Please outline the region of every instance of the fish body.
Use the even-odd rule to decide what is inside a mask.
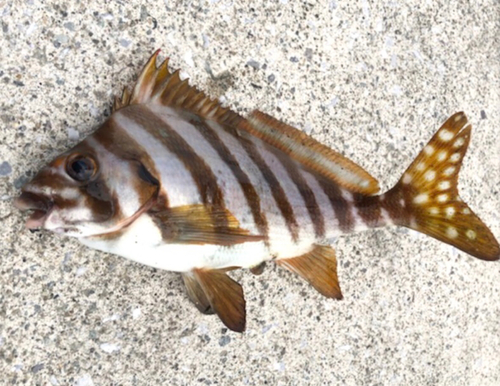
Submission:
[[[168,242],[154,214],[144,213],[117,237],[86,236],[80,240],[91,247],[120,255],[154,267],[174,271],[185,272],[197,268],[219,269],[233,267],[251,268],[267,260],[294,257],[308,252],[313,244],[325,244],[341,234],[371,225],[354,213],[353,192],[335,186],[325,179],[318,181],[319,177],[285,154],[256,137],[238,132],[231,127],[165,106],[132,105],[115,113],[101,130],[107,134],[96,133],[88,139],[94,146],[113,130],[118,137],[126,137],[148,151],[149,162],[155,166],[160,184],[160,193],[168,202],[169,208],[214,205],[228,211],[237,221],[240,227],[256,238],[225,242],[180,244]],[[335,213],[344,209],[352,215],[344,218],[337,217]],[[320,184],[330,189],[327,193],[334,199],[332,203]],[[175,144],[171,144],[173,136],[177,137]]]
[[[227,275],[225,271],[236,268],[248,268],[258,274],[264,262],[271,260],[303,277],[325,296],[342,299],[336,271],[336,257],[330,243],[339,235],[375,227],[398,225],[412,228],[455,246],[485,261],[500,258],[500,247],[491,232],[459,197],[457,187],[458,173],[470,139],[471,128],[464,113],[457,113],[448,119],[410,166],[395,187],[383,194],[378,194],[378,182],[359,166],[298,130],[256,110],[245,118],[223,107],[168,70],[167,61],[157,67],[157,51],[147,63],[131,94],[126,89],[121,98],[115,99],[114,112],[102,126],[78,145],[56,158],[27,185],[15,203],[18,208],[34,210],[27,222],[27,228],[42,228],[77,238],[89,247],[119,255],[150,266],[182,273],[188,295],[202,313],[216,313],[229,328],[241,332],[245,326],[245,303],[241,286]]]

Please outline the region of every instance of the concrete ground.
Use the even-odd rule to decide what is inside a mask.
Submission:
[[[500,238],[500,56],[500,4],[496,1],[450,2],[390,1],[223,1],[153,1],[73,2],[22,0],[0,2],[0,105],[0,384],[53,385],[364,385],[387,384],[500,385],[500,264],[480,261],[434,239],[403,229],[384,229],[342,237],[335,244],[339,262],[339,274],[345,299],[341,303],[320,297],[310,286],[285,271],[271,265],[260,278],[243,271],[234,273],[246,291],[248,318],[246,333],[240,335],[226,330],[216,317],[202,316],[187,300],[178,274],[159,271],[80,246],[77,241],[45,233],[32,234],[23,229],[24,216],[11,206],[20,186],[46,162],[88,134],[109,115],[112,96],[133,82],[145,60],[158,47],[189,75],[193,83],[242,113],[257,107],[300,128],[362,165],[380,180],[384,190],[392,186],[446,116],[464,109],[473,125],[473,137],[460,179],[461,195]]]

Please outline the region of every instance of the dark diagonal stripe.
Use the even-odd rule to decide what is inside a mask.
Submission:
[[[344,232],[349,232],[353,229],[354,221],[350,209],[353,204],[345,200],[341,193],[340,189],[336,183],[328,180],[321,176],[316,176],[317,180],[324,192],[328,197],[337,218],[339,222],[340,229]]]
[[[97,143],[104,147],[109,152],[125,162],[129,163],[133,160],[137,161],[136,167],[138,178],[131,179],[131,183],[135,183],[135,190],[140,198],[140,202],[143,203],[149,198],[150,189],[143,189],[143,182],[155,185],[158,183],[159,173],[153,160],[147,151],[134,139],[128,134],[124,128],[111,117],[100,129],[94,132],[90,138],[94,139]],[[163,209],[169,206],[167,193],[164,191],[158,193],[157,202],[157,206]],[[150,181],[144,180],[145,174],[154,178]]]
[[[216,177],[211,169],[207,164],[181,136],[168,124],[145,106],[135,105],[134,108],[121,109],[121,113],[139,125],[161,142],[169,151],[176,155],[186,168],[191,174],[195,182],[202,201],[206,205],[212,205],[216,208],[225,208],[223,193],[218,185]],[[225,226],[228,220],[217,216],[214,220],[214,226]]]
[[[293,241],[298,241],[298,225],[293,210],[284,190],[272,170],[268,166],[256,148],[254,143],[250,140],[242,137],[234,128],[228,126],[224,126],[227,132],[236,138],[244,149],[252,161],[259,169],[263,175],[269,187],[281,213],[287,225]]]
[[[273,152],[280,162],[286,170],[289,176],[299,191],[303,199],[310,217],[311,223],[312,223],[317,237],[324,237],[325,233],[325,224],[323,215],[319,207],[313,192],[298,169],[297,164],[285,154],[276,148]]]
[[[268,239],[268,224],[265,215],[261,209],[260,198],[246,173],[241,168],[237,160],[230,150],[222,141],[216,132],[204,121],[192,120],[190,123],[195,126],[205,139],[215,150],[223,161],[230,169],[235,178],[239,183],[251,210],[254,221],[261,235]]]
[[[380,222],[381,218],[381,205],[380,196],[367,196],[358,193],[354,195],[354,203],[357,209],[357,212],[365,224],[369,226],[376,226]]]

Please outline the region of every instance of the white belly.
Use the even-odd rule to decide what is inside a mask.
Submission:
[[[114,239],[102,239],[84,238],[79,240],[86,246],[121,256],[152,267],[173,271],[184,272],[197,268],[219,269],[233,266],[247,268],[254,266],[272,258],[272,254],[262,241],[237,244],[231,247],[216,245],[168,244],[163,241],[160,231],[149,216],[144,214],[129,226],[127,230],[121,237]]]

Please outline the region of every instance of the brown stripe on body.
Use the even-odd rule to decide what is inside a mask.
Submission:
[[[239,183],[251,210],[254,221],[258,229],[260,234],[264,236],[267,241],[268,238],[268,232],[269,232],[267,220],[265,214],[261,211],[260,198],[246,173],[241,168],[238,161],[228,148],[222,141],[216,132],[203,120],[191,119],[190,123],[202,134],[205,139],[216,151],[222,160],[230,169],[235,178]]]
[[[232,127],[223,124],[224,129],[234,137],[237,139],[252,161],[258,168],[261,172],[271,191],[274,199],[285,221],[294,242],[298,241],[298,224],[294,212],[283,188],[273,172],[266,163],[258,151],[255,145],[252,141],[241,136],[242,135]]]
[[[151,189],[143,189],[144,185],[140,181],[153,185],[160,186],[159,182],[157,178],[160,174],[148,152],[134,139],[112,118],[107,121],[95,132],[90,136],[95,140],[109,152],[118,158],[128,161],[137,161],[137,174],[140,180],[130,179],[137,182],[135,190],[139,196],[140,202],[144,203],[151,197]],[[160,191],[157,197],[157,205],[164,209],[169,208],[169,203],[168,196],[166,191]]]
[[[288,156],[276,148],[268,147],[278,159],[299,191],[303,199],[310,217],[311,222],[313,225],[316,237],[321,238],[325,236],[325,223],[323,215],[319,207],[313,192],[307,183],[307,182],[298,169],[297,164]]]
[[[406,205],[406,200],[401,189],[399,189],[399,182],[395,187],[384,194],[380,196],[380,203],[381,207],[387,211],[390,217],[394,222],[396,224],[403,225],[410,222],[411,214],[409,210]]]
[[[365,224],[371,227],[378,226],[382,220],[381,215],[381,203],[380,196],[367,196],[359,193],[354,195],[354,204],[357,210],[358,214]]]
[[[353,203],[347,201],[342,195],[340,187],[334,182],[330,181],[323,177],[319,175],[315,174],[317,180],[319,184],[328,198],[331,204],[336,216],[338,220],[340,230],[346,233],[351,232],[354,227],[354,219],[352,215],[352,207]]]
[[[169,125],[145,106],[141,105],[136,105],[120,110],[122,114],[139,125],[161,142],[171,152],[176,155],[186,168],[191,174],[195,182],[202,201],[206,205],[212,205],[217,208],[225,208],[223,193],[217,183],[216,177],[211,169],[207,164],[179,134]],[[224,218],[219,217],[213,221],[215,226],[227,224]]]

